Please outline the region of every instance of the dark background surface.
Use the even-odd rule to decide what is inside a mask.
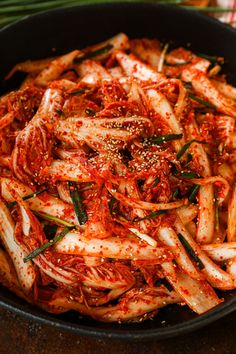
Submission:
[[[27,320],[4,309],[0,309],[0,354],[50,354],[54,353],[59,354],[95,354],[99,353],[106,354],[184,354],[192,353],[197,354],[222,354],[228,353],[232,354],[236,353],[236,312],[232,313],[224,318],[198,331],[174,338],[160,341],[139,342],[135,341],[131,342],[127,342],[119,340],[112,340],[88,338],[65,332],[59,330],[51,327]]]

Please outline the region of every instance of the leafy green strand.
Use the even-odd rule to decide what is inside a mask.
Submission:
[[[28,200],[28,199],[36,197],[36,196],[41,194],[49,190],[49,187],[46,187],[45,189],[32,193],[21,198],[24,200]],[[9,208],[14,206],[18,203],[16,201],[12,201],[14,202],[11,202],[7,204],[7,208]]]
[[[41,253],[46,249],[49,247],[53,246],[56,243],[63,239],[65,235],[71,231],[74,227],[67,227],[63,229],[61,233],[60,233],[51,240],[41,246],[33,251],[28,256],[23,259],[24,263],[31,260]]]
[[[87,214],[78,191],[77,185],[75,182],[71,181],[68,182],[69,186],[69,190],[70,194],[73,204],[75,212],[75,213],[80,224],[80,225],[84,225],[88,219]]]

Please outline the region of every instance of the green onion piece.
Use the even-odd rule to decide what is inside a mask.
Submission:
[[[216,231],[219,231],[219,204],[218,195],[215,191],[214,195],[215,203],[215,227]]]
[[[205,267],[202,261],[201,260],[194,251],[188,242],[185,238],[181,233],[178,233],[178,237],[179,239],[186,251],[192,259],[192,260],[196,262],[199,269],[204,269]]]
[[[89,88],[82,88],[84,89],[80,89],[72,91],[68,94],[72,95],[75,95],[82,94],[89,90]]]
[[[187,164],[191,162],[193,159],[193,157],[191,153],[188,153],[187,156]]]
[[[72,200],[75,212],[75,213],[80,224],[80,225],[84,225],[88,219],[87,214],[78,191],[77,185],[75,182],[71,181],[68,182],[70,195]]]
[[[56,243],[62,240],[66,234],[70,232],[74,227],[65,227],[63,231],[56,236],[50,241],[44,244],[38,248],[36,249],[26,257],[23,259],[24,263],[25,263],[30,260],[31,260],[37,256],[39,254],[49,247],[53,246]]]
[[[181,139],[183,136],[183,134],[167,134],[162,136],[151,138],[153,139],[149,139],[148,141],[154,144],[162,144],[169,141],[174,140]]]
[[[183,156],[186,151],[190,146],[191,144],[195,142],[203,144],[207,144],[206,143],[205,141],[201,141],[196,139],[193,139],[191,140],[185,144],[183,146],[178,152],[176,155],[177,159],[179,159]]]
[[[116,200],[112,195],[111,198],[108,204],[109,209],[110,211],[111,216],[113,213],[114,204]]]
[[[76,226],[64,220],[62,220],[54,216],[47,214],[35,211],[34,212],[35,215],[40,217],[40,218],[54,222],[60,225],[62,225],[70,227],[72,227]]]
[[[22,197],[23,200],[27,200],[31,198],[36,197],[36,196],[41,194],[49,190],[49,187],[46,187],[45,189],[32,193],[26,196]],[[14,206],[18,203],[16,201],[12,201],[14,202],[11,202],[7,204],[7,208],[9,208]]]
[[[145,217],[141,218],[142,219],[137,219],[137,217],[136,217],[131,221],[136,222],[138,222],[149,219],[152,219],[167,212],[167,210],[158,210],[160,211],[150,213],[150,214]]]
[[[85,109],[85,113],[91,116],[94,116],[96,113],[93,109],[87,108]]]
[[[156,177],[154,181],[153,180],[153,185],[156,186],[160,181],[159,177]]]
[[[187,158],[186,163],[184,167],[186,168],[193,159],[193,158],[192,154],[188,153],[187,156]]]
[[[74,62],[79,63],[81,63],[83,60],[93,58],[97,56],[99,56],[108,53],[114,46],[111,44],[109,44],[91,52],[86,53],[83,55],[76,58],[75,58]]]
[[[216,109],[216,106],[215,106],[209,102],[205,101],[189,92],[188,95],[192,100],[194,100],[199,103],[203,105],[208,108],[215,109]]]
[[[57,109],[55,110],[58,115],[63,116],[64,116],[64,112],[60,109]]]
[[[194,203],[196,199],[196,197],[200,188],[200,185],[194,184],[194,185],[190,187],[189,192],[188,200],[192,203]]]
[[[155,284],[156,287],[158,287],[162,285],[163,284],[162,279],[158,279],[158,280]]]
[[[180,193],[180,191],[178,187],[174,190],[172,197],[174,199],[178,198],[178,197]]]
[[[196,178],[200,178],[199,175],[194,172],[188,172],[182,171],[184,172],[180,172],[180,174],[179,174],[181,178],[191,179]]]

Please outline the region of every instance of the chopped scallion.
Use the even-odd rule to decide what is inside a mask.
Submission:
[[[46,187],[45,189],[32,193],[26,196],[22,197],[23,200],[28,200],[28,199],[36,197],[36,196],[41,194],[49,190],[49,187]],[[7,206],[9,208],[14,206],[18,203],[15,201],[8,203]]]
[[[80,225],[84,225],[88,219],[87,214],[81,199],[79,193],[76,183],[72,181],[70,181],[68,182],[69,186],[69,190],[70,194],[73,204],[75,212],[75,213],[80,224]]]
[[[186,168],[193,159],[193,157],[191,153],[188,153],[187,156],[186,162],[184,166]]]
[[[160,182],[160,178],[158,177],[156,177],[153,182],[154,187],[155,186]]]
[[[196,139],[193,139],[191,140],[182,146],[182,147],[178,152],[176,155],[177,159],[180,159],[184,154],[190,146],[192,143],[196,142],[202,144],[206,144],[206,142],[205,141],[201,141]]]
[[[156,137],[154,137],[148,140],[150,142],[153,144],[162,144],[169,141],[180,139],[183,137],[183,134],[167,134],[162,136]]]
[[[64,220],[62,220],[54,216],[47,214],[35,211],[34,212],[35,215],[40,217],[40,218],[54,222],[57,224],[66,226],[70,227],[74,227],[74,225]]]
[[[199,257],[197,255],[192,248],[189,243],[181,233],[178,233],[178,237],[179,239],[186,251],[192,259],[192,260],[196,262],[199,269],[204,269],[205,267],[203,263]]]
[[[114,204],[116,200],[112,195],[111,198],[108,204],[109,209],[110,211],[111,216],[113,213]]]
[[[114,46],[112,44],[108,44],[96,50],[83,54],[83,55],[76,58],[75,58],[74,62],[79,63],[86,59],[88,59],[92,58],[108,53]]]
[[[212,109],[216,109],[216,107],[212,104],[211,103],[200,98],[189,92],[188,95],[191,99],[203,105],[208,108]]]
[[[82,94],[89,90],[89,88],[82,88],[84,89],[80,89],[72,91],[68,94],[72,95],[77,95]]]
[[[152,219],[167,212],[166,210],[158,210],[160,211],[150,213],[150,214],[145,217],[138,219],[137,217],[132,220],[134,222],[138,222],[149,219]]]
[[[56,236],[50,241],[44,244],[38,248],[36,249],[32,252],[26,257],[23,259],[24,263],[31,260],[41,253],[46,249],[49,247],[53,246],[56,243],[63,239],[64,236],[71,231],[74,227],[65,227],[63,231]]]
[[[194,184],[194,185],[190,187],[189,192],[188,200],[192,203],[194,203],[196,199],[196,197],[200,188],[200,185]]]
[[[180,191],[178,187],[173,191],[172,199],[173,198],[174,199],[178,198],[179,194],[180,196]]]

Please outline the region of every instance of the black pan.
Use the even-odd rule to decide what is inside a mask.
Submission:
[[[47,12],[27,18],[0,31],[0,46],[1,50],[0,69],[0,81],[14,64],[23,60],[41,58],[65,52],[76,48],[80,48],[103,40],[121,31],[132,37],[143,37],[156,38],[164,40],[172,40],[173,45],[191,45],[192,49],[200,53],[222,56],[226,58],[225,72],[232,83],[236,84],[236,31],[210,18],[175,7],[151,4],[117,3],[115,4],[99,4],[91,6],[83,6]],[[74,312],[61,315],[54,315],[48,314],[26,303],[4,288],[0,288],[0,306],[27,317],[53,326],[83,335],[100,337],[141,340],[167,338],[195,330],[212,322],[236,310],[236,291],[230,291],[221,295],[225,297],[225,302],[205,314],[198,316],[186,307],[172,305],[160,311],[156,318],[142,323],[132,324],[109,324],[99,323],[89,318],[83,317]],[[5,90],[10,89],[2,84],[0,89]]]

